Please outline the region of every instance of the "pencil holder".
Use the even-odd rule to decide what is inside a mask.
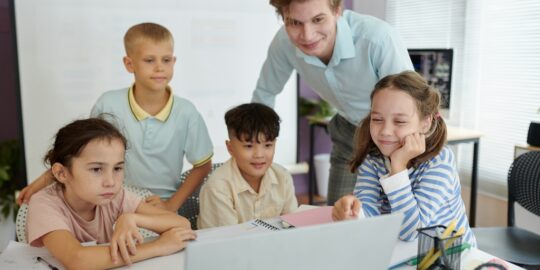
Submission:
[[[447,237],[443,237],[443,233],[446,229],[446,226],[439,225],[441,226],[435,226],[418,229],[418,242],[417,269],[425,270],[427,269],[432,270],[436,269],[459,270],[460,266],[461,250],[462,234],[456,234],[456,231],[452,231]]]

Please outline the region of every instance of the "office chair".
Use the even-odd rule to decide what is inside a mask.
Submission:
[[[19,242],[28,243],[26,231],[26,227],[28,210],[28,204],[22,204],[19,209],[17,214],[16,221],[16,237]],[[135,194],[141,198],[144,199],[149,196],[154,195],[149,190],[142,188],[125,184],[124,185],[124,189],[129,191]],[[156,233],[146,229],[140,228],[139,231],[144,238],[149,237],[157,236]]]
[[[204,178],[203,183],[188,197],[179,210],[178,214],[186,218],[190,221],[192,229],[195,230],[197,229],[197,221],[199,213],[199,195],[202,185],[204,185],[213,171],[222,165],[224,163],[213,163],[212,168],[207,177]],[[180,178],[179,185],[183,184],[186,178],[191,172],[191,170],[183,172]]]
[[[508,177],[508,227],[500,228],[474,228],[473,231],[478,243],[478,248],[491,254],[527,269],[540,269],[540,235],[528,231],[515,226],[515,218],[514,203],[518,203],[529,212],[540,217],[540,151],[524,153],[514,160],[509,170]]]

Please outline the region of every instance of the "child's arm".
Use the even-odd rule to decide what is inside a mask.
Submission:
[[[137,254],[128,257],[124,261],[120,260],[113,262],[108,246],[82,246],[73,235],[71,232],[64,230],[53,231],[43,236],[42,240],[45,246],[51,253],[55,257],[68,269],[104,269],[113,268],[154,257],[169,255],[182,249],[186,246],[186,241],[195,239],[195,234],[193,231],[181,228],[174,228],[166,232],[154,241],[148,243],[144,243],[137,246]]]
[[[20,205],[23,203],[28,203],[32,195],[40,190],[53,183],[54,181],[54,177],[50,170],[51,169],[47,170],[29,185],[24,188],[23,189],[19,194],[16,200],[17,204]]]
[[[151,230],[160,234],[174,228],[183,228],[189,230],[191,227],[190,222],[185,218],[169,211],[141,202],[134,213],[125,213],[120,216],[116,222],[115,229],[111,241],[110,250],[113,261],[117,261],[119,251],[123,258],[127,258],[127,254],[136,254],[138,248],[134,245],[137,243],[142,243],[143,239],[138,230],[139,227],[145,228]]]
[[[156,196],[149,197],[146,202],[151,204],[176,213],[189,196],[194,192],[196,188],[200,186],[205,178],[211,170],[212,166],[211,159],[209,161],[199,166],[191,168],[191,173],[187,176],[184,182],[174,194],[167,200],[162,201]]]
[[[445,219],[459,218],[460,207],[459,203],[461,203],[459,192],[455,184],[457,174],[453,165],[453,155],[451,151],[443,149],[440,154],[421,169],[412,181],[409,178],[408,170],[404,170],[386,178],[380,180],[381,184],[388,197],[389,203],[393,212],[403,212],[405,216],[400,234],[400,238],[404,240],[414,240],[417,236],[417,228],[434,225],[434,219],[438,218],[439,212],[443,206],[448,205],[448,211]]]

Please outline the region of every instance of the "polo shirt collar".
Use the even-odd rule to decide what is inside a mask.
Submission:
[[[339,64],[342,59],[347,59],[355,57],[356,53],[352,32],[345,18],[341,15],[337,20],[336,39],[332,56],[329,65],[335,66]],[[307,55],[300,50],[300,49],[296,47],[296,57],[303,58],[305,62],[316,66],[325,67],[324,63],[317,57]]]
[[[136,101],[134,97],[134,83],[130,88],[128,92],[128,97],[130,109],[137,120],[140,121],[144,120],[152,116],[143,109]],[[165,90],[169,92],[169,96],[168,100],[166,104],[162,109],[162,110],[155,115],[154,118],[162,122],[165,122],[169,116],[172,110],[173,100],[173,95],[171,90],[169,86]]]

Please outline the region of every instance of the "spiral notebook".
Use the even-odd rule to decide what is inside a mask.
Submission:
[[[229,238],[249,234],[253,234],[269,232],[276,231],[283,229],[280,218],[273,218],[264,220],[258,219],[251,220],[247,222],[235,225],[226,226],[206,229],[196,231],[197,235],[197,239],[196,242],[205,241],[209,241],[219,239]]]

